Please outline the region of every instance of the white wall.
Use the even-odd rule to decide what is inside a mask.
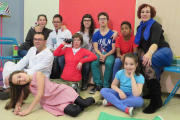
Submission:
[[[25,39],[29,29],[31,28],[29,27],[35,26],[35,24],[37,20],[38,15],[41,14],[45,14],[47,16],[48,22],[46,26],[47,28],[52,29],[53,29],[52,19],[54,15],[59,13],[59,0],[24,0],[24,41]]]

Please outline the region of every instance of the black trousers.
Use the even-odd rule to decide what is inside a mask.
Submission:
[[[81,113],[84,109],[85,108],[86,108],[93,104],[94,102],[95,104],[95,102],[94,98],[90,97],[89,97],[85,99],[81,98],[83,97],[78,96],[74,103],[76,104],[70,104],[65,107],[64,112],[66,114],[70,116],[75,117]]]

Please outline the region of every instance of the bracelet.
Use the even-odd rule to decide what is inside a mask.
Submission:
[[[154,52],[152,50],[148,50],[153,54]]]

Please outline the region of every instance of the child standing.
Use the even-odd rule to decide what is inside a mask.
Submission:
[[[96,92],[96,95],[93,97],[89,97],[85,99],[81,98],[78,93],[76,93],[74,89],[64,84],[59,84],[51,82],[43,73],[39,71],[33,75],[28,75],[25,73],[21,71],[16,71],[10,74],[9,81],[11,93],[10,102],[7,103],[5,109],[15,108],[14,113],[16,115],[24,116],[29,114],[36,105],[39,102],[43,109],[52,114],[56,116],[62,115],[66,114],[71,116],[74,117],[81,113],[82,112],[84,108],[88,107],[99,100],[101,96],[100,93]],[[35,98],[28,108],[28,109],[21,111],[22,102],[27,98],[30,92],[35,96]]]
[[[124,57],[124,69],[117,72],[111,86],[112,89],[108,88],[104,88],[100,91],[102,96],[106,99],[103,100],[103,106],[110,105],[114,104],[113,105],[122,111],[132,116],[135,114],[133,112],[134,108],[135,107],[140,107],[143,105],[143,101],[142,97],[140,97],[142,90],[144,82],[145,81],[143,76],[140,73],[139,75],[138,58],[134,53],[126,53]],[[118,88],[118,84],[120,83],[120,88]]]
[[[123,58],[124,54],[134,52],[134,53],[137,52],[137,47],[139,46],[134,43],[135,36],[130,34],[132,32],[131,25],[128,21],[123,21],[121,24],[121,28],[120,33],[121,31],[122,36],[117,38],[116,41],[115,45],[116,49],[116,53],[117,57],[115,60],[113,70],[113,77],[112,82],[114,79],[115,75],[119,70],[121,67],[123,63],[122,60],[123,62]]]

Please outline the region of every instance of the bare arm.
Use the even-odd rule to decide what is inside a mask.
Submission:
[[[31,111],[36,105],[42,97],[43,96],[45,81],[44,82],[45,76],[42,72],[38,71],[36,77],[37,80],[37,84],[38,92],[30,106],[29,106],[27,110],[21,111],[19,114],[20,116],[24,116],[30,113]]]
[[[98,42],[93,42],[93,46],[96,53],[97,54],[101,56],[103,54],[99,51],[98,46]]]
[[[115,51],[115,43],[112,43],[112,50],[108,52],[105,56],[108,57],[110,55],[112,55]]]
[[[21,95],[18,101],[15,106],[14,113],[14,115],[18,115],[21,110],[21,108],[23,101],[24,94],[22,90]]]
[[[116,53],[117,57],[121,59],[122,55],[121,57],[120,51],[121,52],[120,48],[116,47]]]
[[[138,48],[136,47],[134,47],[133,50],[134,53],[137,53]]]
[[[118,92],[119,95],[121,99],[126,99],[127,98],[124,92],[119,88],[118,89],[119,80],[115,78],[114,79],[111,85],[111,88],[117,92]]]
[[[156,52],[157,48],[158,48],[157,44],[152,44],[149,49],[147,53],[143,56],[143,60],[142,64],[144,65],[151,66],[151,61],[153,53]]]
[[[139,97],[140,96],[142,92],[143,84],[139,83],[136,83],[135,78],[133,77],[131,77],[132,91],[132,92],[135,97]]]

